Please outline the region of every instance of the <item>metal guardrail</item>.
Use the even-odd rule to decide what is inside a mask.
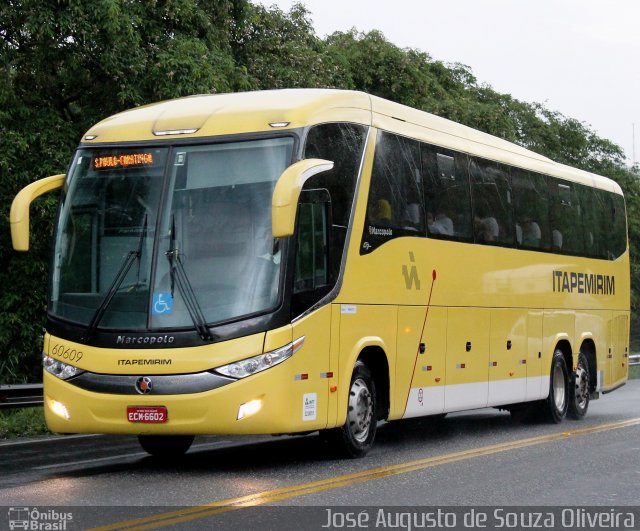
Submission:
[[[640,354],[634,354],[629,356],[629,365],[632,366],[636,365],[640,365]]]
[[[43,384],[21,384],[19,385],[0,385],[0,409],[20,408],[42,406],[43,404]]]

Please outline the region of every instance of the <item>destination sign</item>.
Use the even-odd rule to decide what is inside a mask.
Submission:
[[[95,156],[92,159],[92,169],[97,170],[114,169],[134,167],[149,166],[153,165],[154,161],[154,155],[150,152],[140,152],[138,153],[131,153]]]

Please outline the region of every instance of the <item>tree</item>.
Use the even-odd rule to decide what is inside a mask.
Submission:
[[[83,132],[93,123],[123,109],[149,102],[192,94],[231,90],[241,76],[233,57],[232,43],[238,27],[244,23],[248,0],[90,0],[81,2],[72,0],[10,0],[0,5],[0,55],[2,59],[0,81],[0,201],[6,228],[11,201],[19,189],[35,179],[64,171]],[[0,295],[0,382],[39,379],[41,335],[46,299],[47,276],[55,197],[46,197],[32,206],[32,224],[35,229],[30,253],[26,256],[12,252],[7,229],[0,232],[0,284],[6,287]]]
[[[237,88],[266,89],[305,87],[337,87],[346,88],[348,84],[344,70],[327,51],[327,44],[315,35],[308,11],[302,5],[298,4],[293,6],[288,14],[275,7],[268,9],[259,5],[251,6],[244,24],[238,34],[237,52],[235,58],[245,75],[245,83]]]

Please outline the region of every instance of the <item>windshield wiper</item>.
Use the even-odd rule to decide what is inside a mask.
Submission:
[[[177,247],[175,243],[175,235],[176,231],[175,222],[175,216],[172,214],[171,223],[170,249],[165,252],[170,264],[171,292],[172,298],[174,293],[174,287],[176,284],[182,297],[190,317],[200,337],[205,341],[213,341],[214,338],[207,326],[203,312],[185,270]]]
[[[141,259],[144,240],[146,238],[148,218],[145,212],[142,230],[137,249],[129,251],[114,278],[105,296],[94,313],[88,327],[86,335],[84,339],[86,343],[90,342],[101,320],[106,312],[114,297],[135,261]]]

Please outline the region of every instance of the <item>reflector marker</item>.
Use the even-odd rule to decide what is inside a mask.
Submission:
[[[490,367],[496,367],[498,364],[498,362],[494,361],[490,361],[489,364]]]
[[[527,362],[526,358],[521,360],[518,362],[522,365],[525,365]]]
[[[458,364],[457,363],[456,368],[461,369],[462,369],[466,368],[466,364],[462,363],[463,364]]]
[[[299,374],[295,375],[294,380],[298,381],[301,380],[308,380],[308,373],[301,373],[303,374]]]
[[[327,372],[324,372],[320,373],[320,378],[332,378],[333,376],[333,372],[331,371]]]
[[[296,339],[293,343],[293,353],[295,354],[303,346],[305,339],[306,336],[301,336],[300,338]]]
[[[432,370],[432,366],[426,365],[427,366],[423,366],[422,369],[424,371],[430,371]]]

